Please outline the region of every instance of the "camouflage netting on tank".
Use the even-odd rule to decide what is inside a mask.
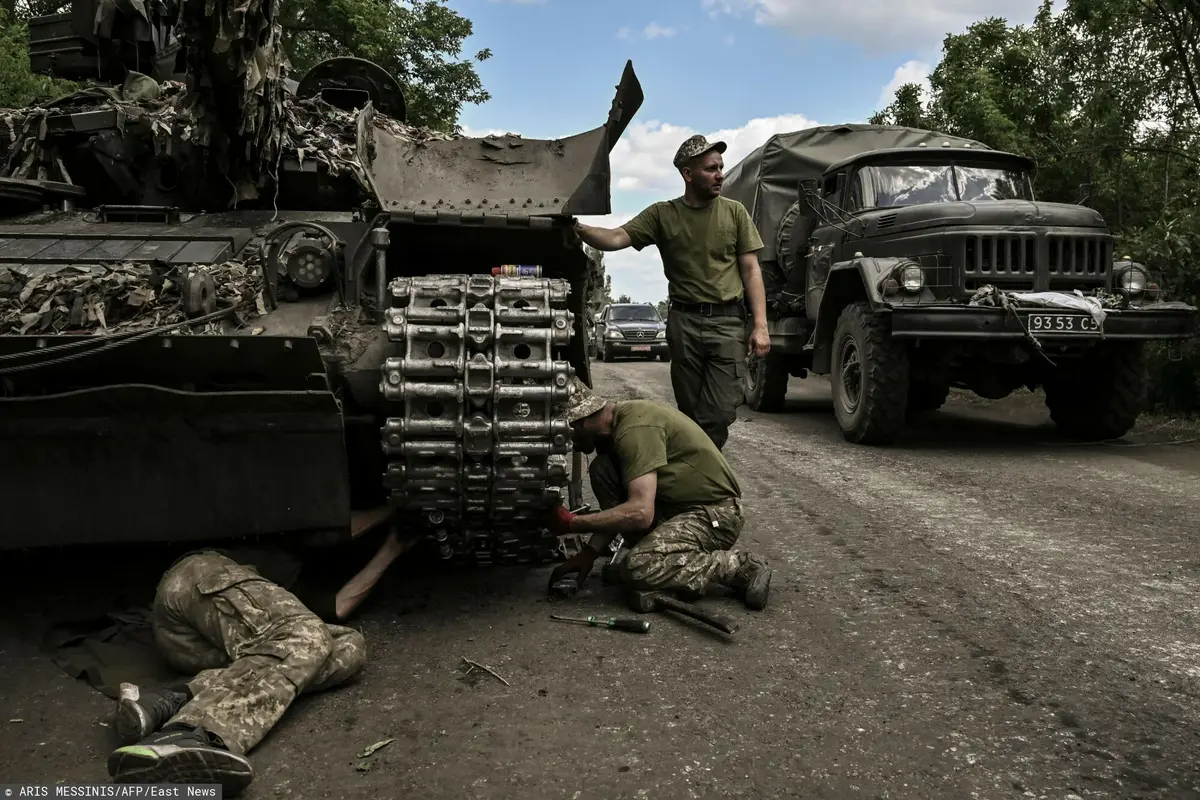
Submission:
[[[170,81],[158,83],[146,76],[133,73],[123,87],[90,88],[57,101],[52,108],[0,109],[0,176],[74,183],[59,159],[52,158],[43,143],[47,117],[61,111],[112,110],[118,114],[118,123],[126,132],[138,127],[154,141],[158,154],[179,155],[185,147],[210,147],[214,130],[197,118],[195,106],[188,101],[184,84]],[[352,175],[366,192],[372,191],[357,146],[357,124],[361,112],[346,111],[316,98],[298,99],[289,95],[283,102],[283,134],[279,157],[305,163],[317,162],[334,175]],[[371,110],[372,126],[416,143],[462,137],[404,123]]]
[[[183,323],[197,314],[188,315],[183,273],[176,268],[149,271],[142,265],[77,265],[31,276],[0,266],[0,334],[110,334],[136,331]],[[255,263],[231,262],[194,268],[190,275],[210,275],[215,293],[215,310],[235,308],[231,318],[241,326],[267,311],[262,292],[262,271]],[[174,334],[213,332],[229,321],[228,317],[176,328]]]

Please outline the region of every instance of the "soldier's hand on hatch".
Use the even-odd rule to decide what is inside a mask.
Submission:
[[[749,354],[753,356],[762,357],[766,356],[770,348],[770,341],[768,332],[766,326],[755,327],[752,331],[748,341]]]

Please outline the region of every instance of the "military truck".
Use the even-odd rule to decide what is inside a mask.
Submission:
[[[829,374],[835,415],[846,440],[867,445],[893,443],[910,414],[940,408],[954,386],[997,400],[1022,387],[1043,389],[1052,420],[1068,436],[1088,440],[1116,438],[1131,430],[1143,408],[1146,378],[1145,343],[1189,339],[1195,329],[1196,308],[1165,299],[1159,282],[1142,264],[1114,260],[1112,238],[1101,214],[1085,206],[1039,201],[1033,191],[1034,162],[1020,155],[996,151],[979,142],[908,127],[847,124],[776,134],[727,171],[722,193],[745,204],[766,243],[760,257],[768,299],[771,354],[747,365],[746,402],[757,411],[781,411],[790,378]]]
[[[270,2],[254,9],[152,4],[144,9],[76,0],[69,13],[32,20],[31,61],[37,71],[101,84],[35,108],[8,112],[14,132],[0,175],[0,438],[3,549],[87,543],[188,541],[277,535],[332,542],[347,538],[366,515],[381,513],[426,539],[444,558],[480,564],[554,558],[558,542],[542,525],[551,506],[583,499],[578,456],[571,466],[571,428],[551,411],[576,376],[591,383],[582,324],[601,269],[571,230],[572,217],[611,212],[609,153],[644,99],[631,63],[627,63],[606,121],[588,132],[557,140],[439,135],[407,125],[403,88],[377,64],[352,58],[330,59],[290,82],[270,32]],[[242,36],[215,47],[215,35]]]

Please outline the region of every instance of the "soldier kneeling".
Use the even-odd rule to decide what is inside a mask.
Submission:
[[[691,599],[703,596],[711,584],[723,585],[742,598],[749,609],[763,609],[767,602],[772,573],[762,557],[733,549],[744,525],[740,485],[720,450],[697,424],[675,408],[646,400],[612,402],[595,395],[576,377],[570,398],[556,411],[571,422],[577,451],[601,450],[590,467],[591,485],[602,510],[596,514],[575,515],[558,506],[547,526],[555,533],[593,532],[586,547],[551,572],[551,586],[567,574],[577,573],[581,585],[593,564],[618,534],[635,541],[622,566],[623,581],[633,589],[670,591]]]
[[[394,560],[412,545],[390,532],[369,564],[336,593],[316,593],[309,601],[313,611],[294,594],[263,576],[278,563],[279,551],[251,549],[205,550],[185,554],[167,570],[158,584],[152,609],[156,648],[174,669],[196,676],[184,684],[147,691],[127,682],[120,686],[115,728],[125,744],[109,756],[107,769],[117,783],[218,783],[228,797],[238,794],[254,779],[247,753],[263,739],[300,693],[323,691],[347,681],[361,670],[367,658],[365,639],[357,630],[337,624],[351,614]]]

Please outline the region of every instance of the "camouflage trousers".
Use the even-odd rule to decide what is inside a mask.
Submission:
[[[195,676],[188,685],[194,697],[168,722],[199,726],[220,737],[230,751],[244,755],[264,738],[300,693],[320,691],[337,685],[357,674],[367,660],[364,636],[352,628],[326,624],[287,590],[263,578],[258,573],[218,553],[206,552],[186,557],[168,570],[158,585],[153,607],[154,631],[157,648],[172,667]]]
[[[739,570],[740,561],[738,552],[732,549],[743,529],[744,518],[740,499],[732,498],[720,504],[696,506],[664,519],[656,518],[650,531],[632,545],[621,569],[623,582],[632,588],[646,590],[678,591],[702,595],[711,584],[730,584]],[[594,458],[589,468],[590,483],[601,509],[612,508],[627,500],[627,490],[617,458],[602,453]]]
[[[696,313],[671,310],[667,322],[667,340],[671,358],[671,379],[677,408],[701,427],[719,449],[723,449],[728,437],[729,427],[734,423],[738,406],[744,402],[748,339],[746,322],[738,316],[706,316]]]

